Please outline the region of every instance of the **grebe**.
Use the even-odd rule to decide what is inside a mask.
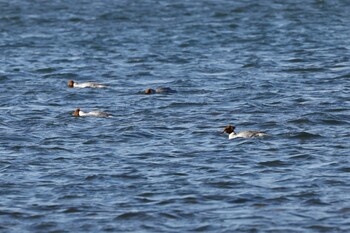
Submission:
[[[81,111],[80,108],[78,108],[74,111],[73,116],[78,117],[92,116],[97,117],[112,117],[112,115],[108,113],[99,111],[85,112]]]
[[[226,126],[222,133],[228,133],[229,135],[229,139],[240,138],[246,138],[259,137],[265,136],[269,135],[262,131],[255,131],[251,130],[243,131],[237,133],[233,130],[235,130],[235,126],[230,125]]]
[[[69,80],[68,83],[68,87],[73,88],[106,88],[107,86],[105,85],[92,82],[79,83],[72,81],[74,80]]]
[[[155,90],[150,88],[146,89],[144,93],[145,94],[154,94],[158,93],[162,94],[175,93],[176,91],[168,87],[157,87]]]

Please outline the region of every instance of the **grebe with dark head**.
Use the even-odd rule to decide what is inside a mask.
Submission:
[[[80,108],[78,108],[74,111],[73,116],[78,117],[84,117],[88,116],[99,117],[112,117],[112,115],[108,113],[99,111],[85,112],[81,111]]]
[[[236,133],[235,130],[235,126],[229,125],[227,126],[226,126],[222,133],[228,133],[229,135],[229,139],[240,138],[247,138],[258,137],[267,136],[268,134],[262,131],[257,131],[251,130],[243,131]]]
[[[74,80],[69,80],[68,83],[68,87],[73,88],[105,88],[108,86],[101,84],[100,84],[93,82],[78,83],[73,81]]]
[[[150,88],[146,89],[144,93],[145,94],[165,94],[174,93],[177,91],[175,90],[174,90],[168,87],[157,87],[155,90]]]

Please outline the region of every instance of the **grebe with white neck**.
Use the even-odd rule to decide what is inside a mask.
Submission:
[[[228,126],[227,125],[223,131],[223,133],[228,133],[229,135],[229,139],[240,138],[248,138],[259,137],[268,136],[268,134],[262,131],[257,131],[251,130],[243,131],[236,133],[235,130],[235,126],[229,125]]]
[[[68,83],[68,87],[73,88],[106,88],[107,86],[105,85],[93,82],[78,83],[73,81],[74,80],[69,80]]]
[[[112,117],[112,115],[108,113],[99,111],[84,112],[79,109],[81,108],[78,108],[74,111],[73,116],[78,117],[84,117],[89,116],[98,117],[102,117],[106,118],[108,117]]]

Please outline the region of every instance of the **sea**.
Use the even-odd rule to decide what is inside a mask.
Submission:
[[[0,233],[130,232],[155,233],[201,232],[220,233],[243,232],[301,233],[322,232],[350,232],[350,1],[344,0],[97,0],[0,0]],[[226,125],[235,125],[236,131],[259,130],[268,133],[266,137],[229,139],[223,131]],[[73,117],[76,107],[85,112],[102,111],[112,114],[111,118],[89,117]],[[105,84],[108,88],[68,88],[69,79],[82,84],[89,81]],[[176,92],[145,95],[143,90],[160,87],[171,87]]]

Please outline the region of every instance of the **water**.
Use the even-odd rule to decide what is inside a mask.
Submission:
[[[138,0],[98,1],[58,1],[15,0],[0,2],[0,149],[0,232],[350,232],[349,148],[350,102],[350,6],[346,0],[277,1],[272,0],[252,1],[209,0],[205,1]],[[238,130],[254,129],[267,131],[271,136],[266,138],[228,140],[228,135],[219,134],[227,124],[235,124]],[[71,79],[79,82],[94,81],[110,85],[109,89],[69,89],[66,83]],[[72,113],[78,106],[84,111],[101,110],[113,114],[113,118],[73,118]],[[168,86],[178,93],[146,96],[139,93],[148,87]]]

